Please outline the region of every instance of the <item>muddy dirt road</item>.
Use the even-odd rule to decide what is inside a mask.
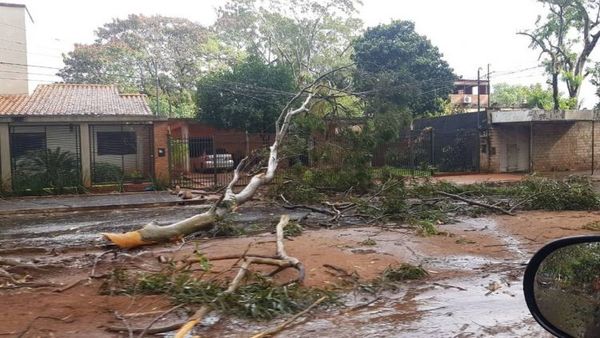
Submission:
[[[499,216],[463,220],[455,224],[439,226],[444,235],[425,237],[417,236],[414,231],[389,224],[385,228],[359,226],[334,229],[310,229],[286,243],[287,252],[303,261],[307,270],[306,285],[325,287],[340,284],[339,278],[327,272],[323,264],[333,264],[348,271],[354,271],[365,280],[375,278],[386,266],[404,262],[423,266],[430,274],[429,279],[404,284],[398,291],[385,293],[374,298],[369,294],[350,292],[342,297],[344,305],[317,310],[303,322],[285,331],[281,336],[298,337],[317,335],[324,337],[545,337],[545,333],[530,317],[522,297],[521,280],[525,264],[533,252],[551,239],[572,235],[590,233],[581,226],[600,219],[600,212],[524,212],[515,217]],[[0,336],[5,337],[112,337],[119,336],[105,331],[102,326],[121,323],[115,317],[115,311],[136,325],[145,325],[156,315],[138,317],[134,314],[162,311],[172,306],[166,298],[154,296],[104,296],[97,294],[101,281],[85,281],[66,291],[59,293],[51,291],[87,277],[97,255],[105,250],[98,238],[97,232],[119,229],[125,231],[151,220],[165,223],[194,213],[198,207],[174,208],[39,216],[0,219],[0,258],[25,258],[47,263],[61,263],[57,268],[32,273],[32,281],[50,283],[48,287],[0,289]],[[251,253],[272,253],[274,236],[268,231],[257,230],[257,234],[247,237],[215,239],[187,243],[175,254],[182,255],[198,247],[208,255],[242,253],[250,242],[254,242]],[[200,327],[196,332],[203,337],[245,337],[281,321],[255,323],[213,315],[204,320],[211,327]],[[242,209],[241,216],[234,222],[252,225],[275,223],[279,215],[263,213],[247,213]],[[97,273],[110,271],[117,258],[107,254],[96,266]],[[148,251],[156,252],[179,247],[174,244],[129,253],[133,255]],[[186,313],[175,313],[159,323],[165,324],[182,317]],[[373,245],[363,244],[368,238]]]

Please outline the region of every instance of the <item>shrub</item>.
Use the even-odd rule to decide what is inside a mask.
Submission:
[[[22,193],[36,193],[49,192],[57,194],[63,194],[67,187],[80,187],[79,162],[75,154],[69,151],[63,151],[59,147],[53,150],[49,149],[29,152],[16,161],[16,172],[14,184],[15,190]]]
[[[123,180],[124,176],[123,172],[119,166],[110,163],[104,162],[99,162],[94,164],[93,171],[93,177],[94,183],[110,183],[119,182]]]

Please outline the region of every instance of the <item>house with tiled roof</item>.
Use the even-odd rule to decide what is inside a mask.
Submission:
[[[158,175],[165,178],[169,175],[167,159],[168,126],[150,110],[146,96],[136,93],[121,93],[115,85],[51,83],[39,85],[32,91],[28,68],[27,47],[27,26],[34,21],[25,5],[0,2],[0,21],[7,24],[0,32],[0,38],[7,48],[0,48],[0,188],[25,193],[63,192],[73,188],[112,185],[124,186],[126,181],[148,181],[156,176],[155,164],[159,166]],[[159,145],[155,162],[155,127],[160,131],[156,139]]]
[[[111,85],[77,84],[57,84],[38,85],[31,95],[0,95],[0,170],[5,187],[20,191],[37,190],[46,185],[86,186],[127,181],[150,180],[153,176],[153,124],[159,120],[150,110],[145,95],[119,93],[118,87]],[[41,174],[42,170],[60,172],[52,176],[63,175],[66,182],[39,182],[48,178]],[[64,164],[51,163],[54,168],[37,169],[32,167],[32,163],[54,160]]]

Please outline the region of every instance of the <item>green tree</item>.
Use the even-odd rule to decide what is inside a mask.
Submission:
[[[367,113],[375,117],[375,123],[378,130],[384,129],[385,139],[395,135],[399,127],[405,123],[410,116],[415,117],[440,111],[442,102],[451,93],[456,76],[437,48],[424,36],[417,34],[414,23],[407,21],[395,21],[391,23],[369,28],[354,44],[354,53],[352,57],[356,64],[355,82],[358,89],[365,97],[367,104]]]
[[[499,108],[523,108],[552,110],[554,105],[553,96],[552,89],[544,88],[540,83],[528,86],[522,85],[510,85],[505,83],[501,83],[494,86],[492,98],[492,105]],[[559,96],[559,109],[574,109],[576,105],[575,101],[569,98],[564,98]]]
[[[590,74],[586,67],[588,61],[600,38],[600,5],[597,0],[537,0],[548,8],[549,12],[544,20],[540,15],[536,21],[536,28],[530,31],[519,32],[519,34],[527,36],[531,39],[531,48],[541,50],[540,57],[547,56],[543,63],[552,78],[554,109],[559,109],[558,79],[560,74],[566,84],[570,99],[577,100],[584,79]]]
[[[360,0],[235,0],[230,0],[218,10],[218,18],[213,28],[217,33],[221,42],[232,49],[261,57],[268,63],[275,61],[290,68],[298,85],[308,83],[316,74],[320,74],[342,65],[348,64],[352,40],[357,37],[362,27],[362,21],[357,17]]]
[[[140,91],[154,98],[158,93],[160,100],[166,103],[161,112],[165,109],[189,116],[194,114],[196,109],[193,98],[197,79],[206,71],[226,66],[230,60],[231,54],[217,43],[213,34],[207,28],[186,19],[158,16],[131,15],[125,19],[116,19],[98,28],[96,41],[89,45],[78,44],[73,51],[63,56],[65,66],[58,74],[67,83],[78,83],[118,84],[122,89]],[[154,103],[151,107],[155,109]]]
[[[198,84],[197,98],[199,109],[199,119],[218,127],[239,129],[254,132],[267,133],[273,130],[275,121],[288,100],[293,96],[294,85],[292,73],[285,65],[273,64],[266,64],[254,56],[235,65],[229,70],[224,70],[210,74],[202,78]]]
[[[596,93],[595,93],[598,98],[600,98],[600,62],[595,62],[594,67],[589,70],[591,74],[591,78],[590,81],[592,85],[596,86]],[[598,102],[595,107],[595,109],[600,109],[600,102]]]

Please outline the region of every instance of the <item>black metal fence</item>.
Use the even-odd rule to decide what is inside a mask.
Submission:
[[[153,176],[153,134],[152,125],[90,125],[91,167],[92,183],[96,184],[129,182],[138,183],[150,181]]]
[[[10,135],[11,161],[13,191],[20,194],[61,193],[69,189],[76,189],[81,186],[81,153],[79,127],[75,125],[60,125],[42,126],[11,126],[9,131]]]
[[[460,129],[449,131],[440,131],[430,127],[422,130],[413,132],[403,137],[399,141],[378,146],[374,153],[372,165],[376,167],[388,166],[404,170],[411,174],[419,173],[426,174],[433,171],[442,172],[471,172],[479,170],[479,149],[480,145],[479,132],[475,129]]]
[[[171,137],[169,141],[169,168],[172,186],[195,189],[210,188],[226,186],[232,180],[234,170],[242,159],[248,156],[250,160],[244,168],[248,169],[242,172],[237,185],[244,185],[248,183],[251,177],[252,168],[260,164],[256,161],[265,156],[252,156],[267,149],[272,140],[271,135],[253,134],[255,135],[232,134],[230,135],[218,135],[198,137],[181,138]]]

